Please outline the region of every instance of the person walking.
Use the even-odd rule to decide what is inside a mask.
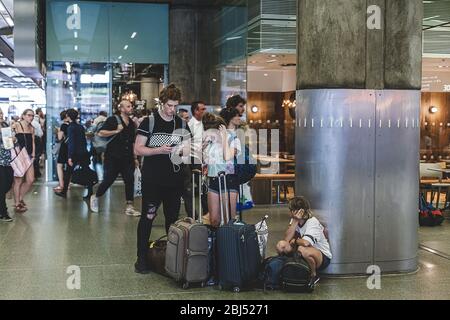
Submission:
[[[125,186],[126,203],[125,214],[131,216],[141,216],[140,212],[134,208],[134,174],[135,168],[139,167],[139,163],[134,153],[134,144],[136,133],[136,128],[135,124],[130,117],[133,111],[133,107],[130,101],[126,100],[122,100],[118,106],[119,115],[109,117],[98,134],[100,137],[109,138],[111,139],[106,148],[104,162],[104,179],[97,189],[97,192],[90,197],[90,207],[93,212],[99,212],[98,202],[98,198],[102,197],[111,186],[120,174],[124,180]]]
[[[57,141],[61,144],[58,152],[57,161],[57,172],[59,184],[58,186],[54,188],[54,192],[61,192],[64,187],[64,167],[68,161],[68,128],[71,121],[67,115],[67,111],[65,110],[60,113],[60,118],[63,122],[58,130],[57,137]]]
[[[29,157],[33,162],[35,159],[35,131],[32,125],[34,117],[34,112],[30,109],[26,109],[22,114],[21,120],[14,124],[13,130],[14,130],[18,144],[19,144],[20,148],[25,148]],[[31,188],[35,179],[34,171],[34,167],[32,164],[27,170],[24,177],[14,177],[14,186],[13,186],[15,205],[15,212],[20,213],[25,213],[28,209],[26,203],[24,202],[24,198]]]
[[[70,123],[67,129],[68,139],[67,143],[68,145],[68,157],[66,169],[64,175],[64,186],[62,192],[55,192],[55,194],[61,197],[66,198],[68,189],[74,169],[78,165],[85,166],[89,166],[89,155],[87,149],[87,143],[86,138],[85,131],[84,127],[77,122],[79,114],[77,110],[73,109],[68,109],[67,114],[70,120]],[[92,193],[92,186],[88,186],[88,194],[86,197],[88,200]]]

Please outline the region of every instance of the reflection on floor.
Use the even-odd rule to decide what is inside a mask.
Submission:
[[[145,275],[134,274],[133,267],[136,251],[136,230],[138,219],[123,214],[124,186],[117,185],[100,200],[100,214],[90,213],[86,204],[81,199],[81,189],[74,187],[70,192],[70,197],[65,200],[53,196],[51,187],[37,186],[27,200],[30,210],[22,216],[17,216],[13,223],[0,225],[0,299],[211,299],[423,299],[450,299],[450,262],[444,255],[450,255],[450,224],[447,220],[442,227],[419,229],[421,244],[445,254],[435,254],[423,249],[419,250],[419,270],[416,274],[383,277],[380,290],[369,290],[366,285],[367,278],[322,279],[314,294],[288,294],[281,292],[265,293],[261,291],[234,293],[222,292],[215,288],[197,288],[182,290],[171,280],[155,274]],[[281,237],[287,224],[286,208],[277,206],[253,209],[243,217],[251,223],[258,221],[264,214],[269,213],[270,243],[269,254],[273,254],[275,241]],[[71,265],[79,266],[81,270],[81,290],[68,290],[66,283],[68,278],[67,269]],[[157,219],[152,238],[159,237],[163,232],[163,222],[161,213]]]

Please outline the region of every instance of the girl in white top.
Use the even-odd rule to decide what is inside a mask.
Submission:
[[[236,206],[238,197],[239,185],[239,180],[235,173],[234,160],[241,150],[240,142],[235,133],[236,126],[240,123],[240,116],[236,110],[224,109],[221,113],[221,118],[208,113],[202,119],[205,131],[204,139],[205,151],[204,159],[207,165],[207,174],[209,178],[208,197],[208,207],[210,215],[210,223],[214,226],[219,226],[221,221],[221,216],[219,192],[222,190],[222,201],[228,201],[229,212],[233,220],[236,215]],[[218,174],[223,171],[226,175],[227,188],[228,192],[224,193],[224,184],[219,189],[219,183]],[[223,212],[226,213],[224,202]],[[229,217],[224,217],[226,223]]]
[[[317,271],[321,271],[328,267],[332,258],[330,246],[326,236],[324,228],[317,218],[313,217],[309,202],[303,197],[295,197],[289,201],[289,206],[291,217],[291,222],[285,234],[285,239],[281,241],[277,244],[277,252],[280,254],[291,254],[296,246],[299,253],[309,264],[311,271],[311,278],[310,287],[314,286],[320,279],[317,275]]]

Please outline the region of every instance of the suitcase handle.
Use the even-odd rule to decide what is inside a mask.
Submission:
[[[198,169],[193,169],[192,172],[192,213],[194,221],[195,221],[195,175],[197,174],[199,178],[198,184],[199,192],[199,220],[198,218],[199,223],[203,223],[203,219],[202,200],[202,171]]]
[[[188,223],[193,224],[195,223],[195,219],[194,219],[190,217],[186,217],[181,221]]]
[[[229,195],[226,180],[226,171],[222,171],[218,173],[219,196],[220,201],[221,217],[221,225],[225,225],[225,218],[223,210],[223,206],[225,205],[225,214],[229,221],[233,220],[231,218],[229,204]],[[224,185],[224,189],[222,194],[222,185],[221,181],[223,181]],[[223,197],[225,197],[227,201],[224,201]]]

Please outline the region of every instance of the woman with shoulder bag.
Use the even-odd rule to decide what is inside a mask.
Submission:
[[[31,160],[31,165],[35,159],[35,135],[33,126],[31,124],[34,118],[34,113],[32,109],[27,109],[22,113],[22,117],[19,122],[15,123],[13,129],[16,135],[17,141],[21,149],[25,149]],[[14,177],[14,190],[15,212],[20,213],[25,213],[28,209],[26,203],[24,202],[24,198],[31,188],[35,179],[33,164],[26,171],[24,177]]]

